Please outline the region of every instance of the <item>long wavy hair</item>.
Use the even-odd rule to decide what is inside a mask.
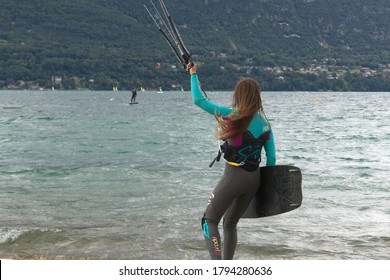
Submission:
[[[259,83],[255,80],[251,78],[243,78],[238,81],[233,95],[232,106],[234,109],[230,115],[226,117],[217,116],[218,126],[218,138],[222,140],[226,140],[239,135],[243,133],[248,127],[256,112],[263,113],[263,109],[261,97],[261,88]]]

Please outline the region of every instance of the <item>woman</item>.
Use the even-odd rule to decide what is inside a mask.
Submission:
[[[219,129],[218,138],[225,141],[216,159],[218,162],[222,152],[226,163],[224,173],[222,177],[212,193],[202,220],[202,228],[209,251],[211,259],[233,259],[237,242],[236,225],[248,206],[259,186],[260,178],[259,167],[262,147],[264,147],[267,159],[266,165],[275,165],[276,161],[274,139],[270,125],[263,111],[260,93],[260,85],[254,80],[249,78],[241,79],[236,86],[233,97],[232,108],[218,105],[208,100],[202,93],[199,84],[196,64],[192,66],[188,64],[191,76],[191,91],[194,104],[216,117]],[[218,228],[218,224],[224,215],[223,229],[224,241],[222,254],[221,240]]]

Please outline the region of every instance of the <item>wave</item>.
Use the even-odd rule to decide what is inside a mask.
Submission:
[[[24,106],[20,106],[14,105],[16,106],[12,105],[6,105],[2,107],[4,110],[15,110],[24,108]]]
[[[4,229],[0,229],[0,244],[8,244],[12,243],[21,239],[26,239],[26,241],[45,235],[48,233],[56,233],[64,231],[60,229],[33,228],[2,228]]]
[[[56,168],[58,169],[50,168],[52,169],[46,168],[24,168],[24,169],[8,171],[0,171],[0,175],[26,175],[33,174],[48,177],[60,177],[70,175],[72,170],[73,171],[77,169],[73,168],[75,169],[67,168],[69,169],[64,169]]]
[[[56,119],[54,117],[46,116],[44,117],[38,117],[37,120],[47,121],[51,121]]]

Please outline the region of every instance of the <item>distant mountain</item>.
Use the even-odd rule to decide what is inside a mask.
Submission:
[[[194,59],[202,64],[200,70],[203,86],[208,89],[231,89],[239,76],[252,76],[260,81],[264,90],[390,90],[390,0],[247,0],[243,1],[227,0],[165,0]],[[0,88],[43,87],[110,89],[114,86],[129,89],[134,87],[174,89],[182,86],[188,90],[188,75],[183,71],[143,7],[143,1],[116,0],[81,0],[77,1],[41,0],[0,0]],[[150,7],[150,1],[144,1]]]

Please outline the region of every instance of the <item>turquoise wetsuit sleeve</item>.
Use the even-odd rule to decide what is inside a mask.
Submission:
[[[266,162],[266,166],[272,166],[276,164],[276,151],[275,147],[274,136],[271,128],[270,133],[270,137],[266,142],[264,146],[265,151],[267,160]]]
[[[228,115],[233,111],[232,109],[221,105],[216,104],[207,99],[204,95],[201,89],[200,89],[198,77],[196,74],[192,74],[194,75],[191,75],[191,91],[193,103],[205,111],[213,115],[227,116]]]

